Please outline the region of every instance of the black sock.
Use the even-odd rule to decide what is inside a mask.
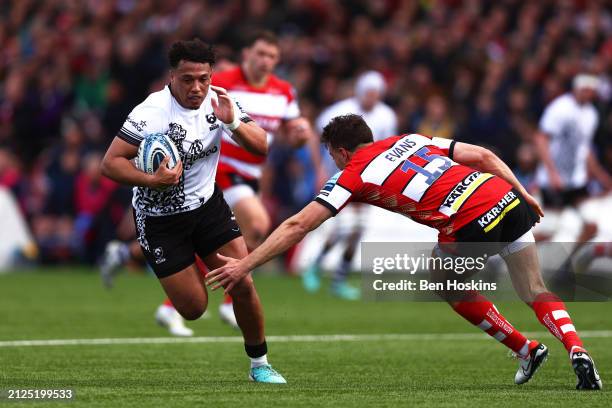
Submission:
[[[267,344],[265,340],[261,344],[257,345],[249,345],[245,343],[245,350],[247,355],[251,358],[257,358],[263,356],[267,354]]]

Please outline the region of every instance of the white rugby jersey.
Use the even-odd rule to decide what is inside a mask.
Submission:
[[[326,108],[316,119],[316,126],[319,134],[322,134],[324,128],[334,117],[347,114],[356,114],[361,116],[372,131],[374,141],[380,141],[397,134],[397,120],[394,110],[382,102],[378,102],[371,110],[367,112],[362,109],[356,97],[351,97],[337,102]],[[322,161],[328,173],[333,174],[337,168],[331,157],[327,154],[322,154]]]
[[[336,102],[324,110],[319,116],[316,121],[317,130],[322,133],[323,129],[329,122],[334,117],[347,114],[356,114],[362,116],[364,120],[370,128],[372,130],[374,141],[384,140],[389,137],[397,134],[397,120],[394,110],[383,102],[379,102],[369,111],[364,111],[361,107],[356,97],[353,97]]]
[[[580,188],[586,185],[588,180],[587,163],[587,158],[598,122],[598,114],[592,103],[579,105],[571,92],[555,98],[546,108],[539,124],[540,130],[549,136],[549,151],[552,159],[566,188]],[[537,170],[536,179],[539,185],[545,187],[549,186],[548,172],[542,163]]]
[[[118,133],[118,137],[131,144],[138,146],[146,134],[164,133],[175,143],[183,164],[183,173],[178,184],[164,190],[156,190],[144,187],[134,187],[132,203],[138,214],[153,216],[174,214],[196,209],[207,201],[213,194],[222,134],[233,134],[214,114],[210,98],[216,98],[215,92],[210,89],[199,109],[187,109],[181,106],[171,93],[168,85],[162,90],[151,94],[140,104],[134,108]],[[246,123],[252,120],[236,104],[235,108],[241,112],[240,120]]]

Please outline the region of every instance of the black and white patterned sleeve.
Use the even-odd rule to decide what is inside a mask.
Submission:
[[[128,116],[118,133],[117,136],[128,143],[138,146],[143,139],[147,134],[160,133],[164,133],[169,125],[163,121],[165,117],[163,110],[156,107],[137,105]]]

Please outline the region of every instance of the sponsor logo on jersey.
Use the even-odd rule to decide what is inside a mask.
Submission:
[[[217,145],[215,145],[205,150],[202,143],[200,140],[196,140],[191,146],[188,152],[184,156],[183,161],[184,169],[189,170],[196,161],[209,156],[218,152],[219,149]]]
[[[216,116],[213,112],[213,114],[209,114],[205,115],[206,119],[209,124],[214,124],[217,120]]]
[[[137,130],[142,133],[145,127],[146,129],[147,123],[145,120],[137,121],[128,116],[126,120],[128,122]]]
[[[456,213],[467,200],[476,190],[482,184],[493,177],[491,174],[483,173],[477,171],[472,173],[471,173],[453,188],[445,198],[439,209],[440,212],[450,217],[452,215]]]
[[[518,205],[521,202],[513,191],[509,191],[497,204],[486,213],[478,219],[479,226],[483,228],[485,232],[488,232],[496,226],[505,216],[509,211]]]
[[[209,126],[209,131],[212,131],[220,127],[220,126],[217,122],[217,118],[215,114],[213,113],[211,114],[209,114],[205,115],[206,119],[206,121],[212,126]]]

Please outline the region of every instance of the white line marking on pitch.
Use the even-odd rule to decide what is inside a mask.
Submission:
[[[415,333],[411,334],[350,334],[310,335],[267,336],[267,341],[274,343],[305,342],[344,342],[375,341],[433,341],[480,340],[486,339],[490,337],[482,333]],[[182,338],[165,337],[157,338],[129,338],[73,339],[29,340],[5,341],[0,341],[0,348],[19,347],[48,346],[103,345],[164,344],[207,343],[242,343],[244,338],[237,336],[220,336],[218,337],[204,337]],[[578,334],[584,338],[612,338],[612,330],[601,330],[599,331],[582,331]],[[533,337],[541,337],[549,334],[547,332],[526,332],[523,334]]]

